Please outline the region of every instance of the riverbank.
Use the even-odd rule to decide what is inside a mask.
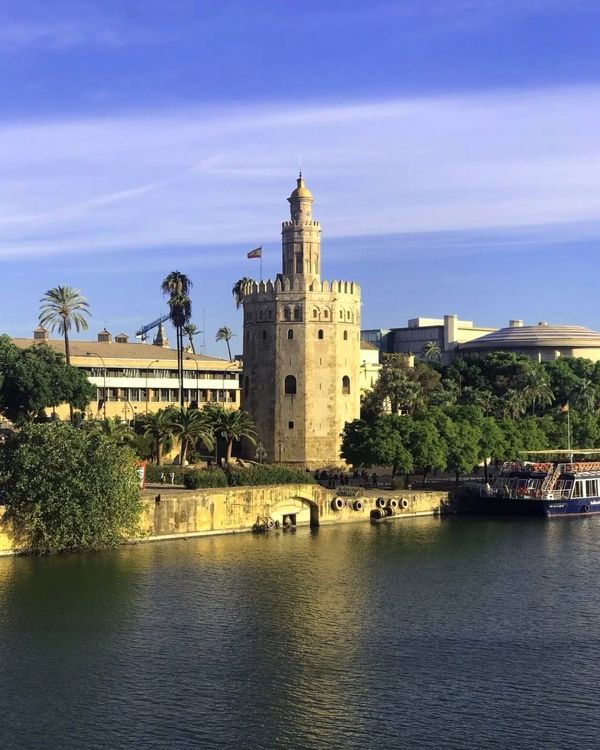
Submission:
[[[284,527],[287,523],[294,527],[327,525],[343,523],[368,522],[372,510],[376,508],[377,499],[396,500],[398,507],[392,519],[445,513],[450,510],[451,497],[448,491],[391,491],[344,487],[332,490],[313,484],[294,484],[189,490],[166,486],[149,488],[142,493],[141,535],[129,541],[140,542],[250,532],[255,524]],[[10,531],[1,521],[4,510],[0,509],[0,555],[16,554]]]

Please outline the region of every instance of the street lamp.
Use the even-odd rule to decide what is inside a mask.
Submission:
[[[148,385],[149,369],[151,365],[160,361],[159,359],[154,359],[149,362],[146,366],[146,403],[145,410],[146,416],[148,413],[149,392]]]
[[[87,356],[94,356],[98,357],[101,361],[103,366],[103,416],[106,420],[106,411],[107,391],[106,384],[107,370],[105,361],[103,357],[99,354],[95,352],[89,352],[85,352]]]

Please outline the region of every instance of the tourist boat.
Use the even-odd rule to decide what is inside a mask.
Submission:
[[[492,483],[479,488],[479,493],[471,492],[467,498],[467,508],[473,512],[497,515],[508,515],[558,517],[600,513],[600,461],[573,460],[573,451],[547,451],[544,455],[554,454],[552,460],[544,461],[524,460],[504,463]],[[599,451],[577,451],[577,455],[599,454]],[[530,453],[526,455],[540,455]]]

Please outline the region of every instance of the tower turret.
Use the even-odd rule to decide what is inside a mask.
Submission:
[[[284,276],[293,277],[300,277],[309,282],[320,277],[320,227],[319,222],[312,219],[312,209],[313,197],[310,191],[306,186],[300,172],[297,182],[297,186],[288,199],[290,206],[291,220],[282,223],[282,251],[283,255],[282,272]]]

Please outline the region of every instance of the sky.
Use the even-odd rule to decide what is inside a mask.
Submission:
[[[4,0],[0,5],[0,331],[27,337],[36,325],[40,296],[49,288],[63,283],[80,289],[92,305],[91,333],[102,329],[131,334],[166,311],[159,283],[173,269],[193,279],[193,320],[203,329],[207,354],[226,356],[224,344],[215,342],[215,330],[226,324],[235,331],[234,349],[241,349],[241,314],[233,305],[230,288],[240,276],[259,276],[259,262],[246,259],[247,250],[264,245],[263,277],[281,271],[280,232],[300,164],[315,199],[313,214],[322,224],[322,278],[357,280],[363,289],[362,328],[405,326],[407,318],[454,314],[484,326],[503,326],[512,318],[599,327],[598,282],[600,275],[600,4],[595,0],[338,0],[213,0]]]

